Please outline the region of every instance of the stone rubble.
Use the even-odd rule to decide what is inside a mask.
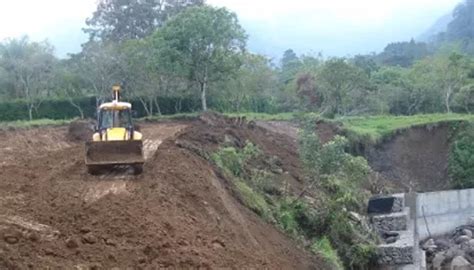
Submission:
[[[469,225],[461,226],[457,228],[450,234],[434,238],[428,239],[420,244],[421,248],[426,251],[426,257],[428,269],[438,270],[442,270],[446,269],[455,270],[474,269],[474,241],[473,237],[474,223],[474,219],[469,222]]]

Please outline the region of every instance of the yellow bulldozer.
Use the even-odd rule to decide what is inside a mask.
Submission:
[[[130,103],[120,101],[121,88],[120,85],[114,85],[112,89],[113,95],[113,101],[101,104],[98,109],[98,114],[97,125],[91,141],[86,142],[85,149],[85,163],[90,174],[97,174],[101,172],[105,169],[109,169],[118,166],[130,166],[133,170],[134,174],[138,174],[142,173],[144,161],[142,135],[143,134],[135,130],[132,120],[132,107]]]

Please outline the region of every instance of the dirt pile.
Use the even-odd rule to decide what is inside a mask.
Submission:
[[[69,140],[81,142],[91,140],[94,130],[95,122],[92,120],[75,120],[69,124],[67,136]]]
[[[0,269],[48,268],[55,269],[110,269],[115,267],[119,269],[196,268],[209,268],[306,269],[324,269],[321,261],[299,248],[288,238],[242,205],[233,195],[231,188],[226,181],[215,174],[211,165],[198,154],[204,155],[221,143],[244,144],[246,140],[251,140],[265,151],[284,160],[283,166],[293,180],[297,190],[299,181],[299,165],[292,139],[248,124],[242,120],[219,120],[212,122],[197,121],[192,123],[145,124],[141,129],[145,136],[145,155],[148,159],[142,175],[135,176],[112,172],[106,175],[92,176],[87,174],[83,161],[83,145],[79,143],[65,143],[41,158],[35,153],[19,159],[16,152],[1,152],[16,162],[0,165]],[[20,144],[12,147],[25,147]]]

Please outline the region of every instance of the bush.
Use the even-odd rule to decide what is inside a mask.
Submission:
[[[35,119],[39,119],[43,118],[48,119],[70,119],[81,116],[78,109],[71,105],[70,100],[64,99],[46,99],[40,103],[40,106],[32,112]],[[199,109],[199,101],[192,98],[163,97],[158,99],[159,106],[162,114],[173,114],[181,112],[192,112]],[[15,100],[17,101],[1,102],[0,105],[0,121],[6,121],[29,120],[27,104],[24,100]],[[86,118],[95,118],[96,114],[96,97],[82,97],[78,98],[74,98],[72,102],[81,108]],[[136,117],[146,117],[146,111],[140,101],[132,99],[133,100],[129,100],[132,104],[133,110],[136,111]],[[179,110],[175,107],[178,101],[180,103]],[[155,113],[157,110],[155,107],[154,109]]]
[[[462,189],[469,188],[474,188],[474,123],[469,123],[460,133],[456,135],[454,143],[452,144],[450,157],[449,160],[449,174],[451,178],[451,182],[453,187]]]
[[[312,238],[316,236],[316,234],[321,226],[319,222],[319,217],[315,211],[307,204],[301,200],[296,200],[292,198],[286,198],[279,201],[278,206],[275,210],[274,213],[275,218],[279,227],[290,234],[294,236],[303,235],[308,238]]]
[[[369,181],[370,169],[365,158],[352,156],[345,151],[348,145],[348,139],[337,135],[333,141],[320,145],[318,137],[314,134],[315,128],[308,124],[300,133],[299,140],[300,153],[303,164],[308,173],[307,177],[315,188],[325,189],[326,193],[330,194],[319,208],[320,210],[318,221],[325,229],[319,233],[327,236],[326,240],[333,244],[337,248],[340,258],[348,269],[363,269],[367,267],[373,257],[374,249],[368,248],[374,246],[371,233],[365,227],[353,222],[350,218],[350,211],[361,212],[366,198],[366,193],[363,189],[364,182]],[[338,268],[342,269],[340,263]],[[330,250],[326,244],[326,249]]]
[[[340,270],[344,269],[342,262],[334,248],[332,246],[330,242],[327,237],[324,237],[320,239],[314,242],[314,243],[311,247],[311,251],[322,256],[327,262],[328,264],[332,266],[332,269],[338,269],[336,270],[342,269]]]
[[[234,182],[237,189],[245,206],[246,206],[265,219],[269,219],[271,215],[271,211],[263,196],[253,190],[243,181],[238,180]]]
[[[238,177],[242,175],[244,168],[245,163],[249,161],[248,160],[257,156],[261,153],[259,149],[254,145],[251,142],[247,141],[245,146],[243,149],[239,150],[233,147],[227,147],[219,149],[216,153],[212,154],[211,158],[216,165],[222,169],[230,173],[234,176]]]

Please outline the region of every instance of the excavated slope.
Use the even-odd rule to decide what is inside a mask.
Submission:
[[[229,136],[240,142],[250,139],[265,150],[279,156],[284,162],[284,167],[293,176],[296,190],[298,179],[298,163],[291,139],[254,127],[229,125],[225,123],[215,125],[201,121],[183,123],[147,124],[141,129],[147,138],[145,144],[147,161],[142,176],[133,176],[119,170],[106,175],[92,176],[87,174],[83,162],[83,144],[66,140],[66,128],[40,128],[31,130],[3,131],[3,140],[0,144],[0,269],[112,269],[155,269],[159,268],[182,269],[196,268],[265,269],[325,269],[320,259],[301,249],[289,238],[242,205],[233,193],[231,186],[225,179],[216,175],[215,170],[192,146],[205,150],[214,147]]]

